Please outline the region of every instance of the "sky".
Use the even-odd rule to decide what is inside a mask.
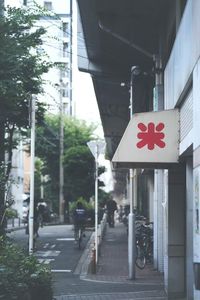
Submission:
[[[98,138],[102,138],[104,137],[98,108],[96,97],[94,91],[92,80],[89,74],[82,72],[78,71],[78,69],[76,69],[75,82],[76,82],[73,86],[73,98],[75,101],[75,115],[79,118],[84,120],[88,123],[95,123],[97,126],[97,131],[96,129],[95,134],[100,137]]]
[[[94,123],[98,125],[95,133],[100,139],[104,139],[104,135],[99,112],[97,101],[94,90],[92,80],[90,74],[78,71],[77,60],[77,37],[76,30],[77,32],[76,19],[76,8],[74,5],[73,9],[74,15],[73,22],[74,20],[73,27],[74,31],[73,38],[73,81],[72,87],[73,91],[73,101],[75,101],[75,116],[80,119],[85,120],[89,124]],[[107,173],[102,174],[100,179],[104,181],[105,185],[104,191],[109,191],[113,190],[113,181],[110,162],[104,159],[104,155],[99,156],[99,164],[105,166],[107,170]]]
[[[104,139],[104,136],[99,112],[96,98],[91,77],[89,74],[81,72],[76,69],[76,73],[74,77],[75,82],[73,85],[73,89],[75,104],[75,114],[77,118],[84,120],[89,124],[93,123],[98,124],[97,130],[95,131],[95,135],[97,135],[100,139]],[[104,181],[105,185],[104,189],[107,193],[113,189],[113,184],[111,168],[109,161],[104,159],[104,155],[99,156],[99,164],[105,166],[107,170],[107,172],[101,175],[100,179]]]

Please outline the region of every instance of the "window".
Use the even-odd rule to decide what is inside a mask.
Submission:
[[[64,97],[68,97],[68,88],[64,88],[63,90],[62,88],[62,96]]]
[[[69,23],[63,23],[63,37],[68,37],[69,33]]]
[[[48,1],[44,1],[44,8],[51,11],[52,9],[52,2]]]
[[[68,67],[64,67],[66,68],[61,69],[60,74],[61,74],[61,78],[65,78],[69,77],[69,72]]]
[[[27,0],[23,0],[23,5],[27,6],[25,5],[27,5]]]
[[[63,57],[68,57],[68,43],[63,43]]]
[[[65,115],[69,115],[69,104],[67,103],[63,103],[63,111]]]

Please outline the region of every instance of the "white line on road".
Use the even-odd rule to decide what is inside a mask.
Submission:
[[[46,243],[43,248],[47,248],[49,244],[50,243]]]
[[[72,238],[57,238],[58,241],[74,241],[76,239]]]
[[[55,248],[56,245],[54,244],[52,245],[51,246],[50,248],[52,249]]]
[[[51,272],[58,273],[64,272],[65,273],[70,273],[72,271],[70,270],[51,270]]]
[[[56,259],[39,259],[37,260],[41,263],[48,264]]]
[[[59,255],[61,251],[50,250],[48,251],[38,251],[34,254],[38,257],[39,256],[45,257],[50,256],[58,256]]]

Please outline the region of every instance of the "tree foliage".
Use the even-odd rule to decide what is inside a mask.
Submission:
[[[40,16],[38,11],[30,11],[19,8],[8,8],[5,13],[5,15],[0,17],[0,40],[1,44],[0,51],[0,120],[8,127],[13,125],[19,128],[27,127],[29,119],[28,116],[29,102],[33,94],[37,94],[42,93],[42,75],[49,70],[51,64],[35,50],[42,44],[42,38],[45,33],[45,29],[41,27],[34,27],[34,25]],[[38,103],[38,112],[41,113],[41,104]]]
[[[94,125],[89,126],[85,124],[85,122],[75,119],[66,117],[64,120],[64,155],[63,159],[64,169],[64,194],[66,202],[67,203],[75,201],[79,198],[82,197],[88,200],[94,193],[94,158],[87,145],[87,142],[93,139]],[[50,185],[47,181],[46,186],[50,186],[52,192],[46,191],[54,203],[54,209],[58,207],[59,181],[59,132],[60,120],[58,116],[48,116],[43,125],[37,128],[36,141],[36,155],[42,159],[44,163],[44,170],[43,168],[44,175],[47,174],[50,176]],[[104,172],[106,168],[102,167],[100,169],[100,173]],[[104,186],[103,182],[99,182],[99,186]]]
[[[4,14],[0,15],[0,96],[0,141],[1,145],[0,150],[0,164],[4,166],[5,151],[8,153],[8,161],[6,179],[8,178],[11,167],[12,155],[12,150],[16,145],[16,132],[24,133],[24,130],[28,128],[29,124],[29,104],[33,94],[36,95],[42,92],[42,83],[43,85],[42,75],[48,71],[52,64],[36,50],[42,45],[42,38],[45,33],[44,28],[34,26],[41,16],[40,10],[36,8],[35,10],[27,10],[20,8],[13,8],[7,7]],[[37,103],[37,121],[42,120],[45,108],[41,103]],[[0,222],[5,208],[4,197],[4,188],[0,193]]]

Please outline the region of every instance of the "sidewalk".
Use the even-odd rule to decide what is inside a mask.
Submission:
[[[141,292],[137,293],[137,298],[142,296],[142,299],[150,299],[151,296],[153,300],[154,299],[167,299],[164,291],[163,278],[162,274],[154,270],[152,265],[147,265],[143,270],[139,270],[136,266],[136,280],[128,280],[128,244],[126,230],[125,226],[121,223],[117,223],[114,228],[109,228],[108,225],[100,250],[100,255],[96,274],[83,274],[82,279],[91,281],[100,282],[124,284],[136,285],[141,287]],[[136,298],[128,298],[131,299],[136,299]],[[149,286],[149,292],[147,291]]]

